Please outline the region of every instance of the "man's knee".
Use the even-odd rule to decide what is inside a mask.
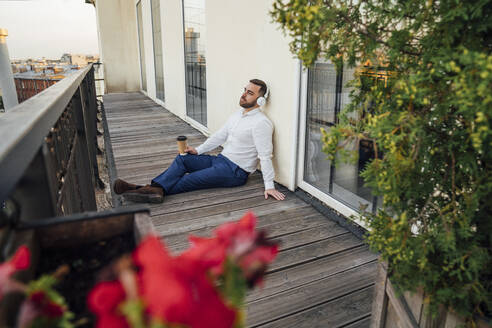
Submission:
[[[177,163],[183,164],[185,163],[184,158],[185,157],[189,156],[190,155],[186,155],[184,156],[179,154],[175,157],[174,161],[179,162]]]

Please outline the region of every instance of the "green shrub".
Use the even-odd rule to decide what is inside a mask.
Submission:
[[[382,63],[393,73],[387,84],[370,82],[368,78],[359,74],[353,82],[352,103],[348,105],[337,126],[323,133],[324,150],[330,159],[354,157],[334,155],[346,152],[342,146],[343,142],[357,142],[364,139],[373,142],[376,157],[366,167],[362,175],[375,194],[382,196],[383,206],[375,214],[363,212],[365,221],[369,227],[368,244],[387,261],[392,280],[401,290],[412,290],[421,285],[429,297],[430,309],[435,313],[439,304],[450,307],[470,320],[474,314],[491,314],[492,310],[492,65],[492,2],[488,0],[459,1],[455,0],[395,0],[344,1],[328,0],[275,0],[271,15],[291,38],[291,50],[309,67],[318,58],[328,58],[339,67],[344,63],[352,66],[370,60],[373,64]]]

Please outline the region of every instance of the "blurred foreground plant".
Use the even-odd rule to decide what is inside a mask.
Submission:
[[[268,264],[273,261],[278,251],[277,245],[266,240],[264,232],[255,231],[256,219],[252,213],[248,213],[238,222],[226,223],[215,229],[213,238],[190,237],[191,247],[178,256],[171,256],[157,236],[149,236],[144,239],[131,256],[124,257],[115,263],[109,270],[105,279],[96,285],[87,297],[89,306],[98,318],[97,327],[212,327],[217,328],[244,327],[242,308],[247,288],[260,283]]]
[[[17,327],[24,328],[48,327],[59,328],[68,328],[74,326],[69,322],[73,315],[68,309],[64,299],[53,287],[61,276],[65,274],[68,269],[65,265],[51,275],[44,275],[38,279],[25,284],[14,279],[12,277],[17,271],[24,270],[28,268],[30,264],[30,250],[25,246],[21,246],[10,260],[4,263],[0,264],[0,302],[6,294],[13,292],[20,292],[26,296],[20,308],[17,320]]]

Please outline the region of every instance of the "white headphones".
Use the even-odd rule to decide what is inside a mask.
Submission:
[[[267,87],[265,94],[262,96],[257,98],[257,105],[261,107],[265,105],[269,96],[269,88],[267,85],[266,89]]]

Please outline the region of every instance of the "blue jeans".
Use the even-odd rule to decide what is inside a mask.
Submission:
[[[249,174],[224,156],[220,154],[218,156],[208,155],[195,155],[189,154],[184,156],[178,155],[168,169],[152,180],[152,183],[160,185],[168,195],[208,188],[227,187],[231,187],[240,186],[246,183]]]

